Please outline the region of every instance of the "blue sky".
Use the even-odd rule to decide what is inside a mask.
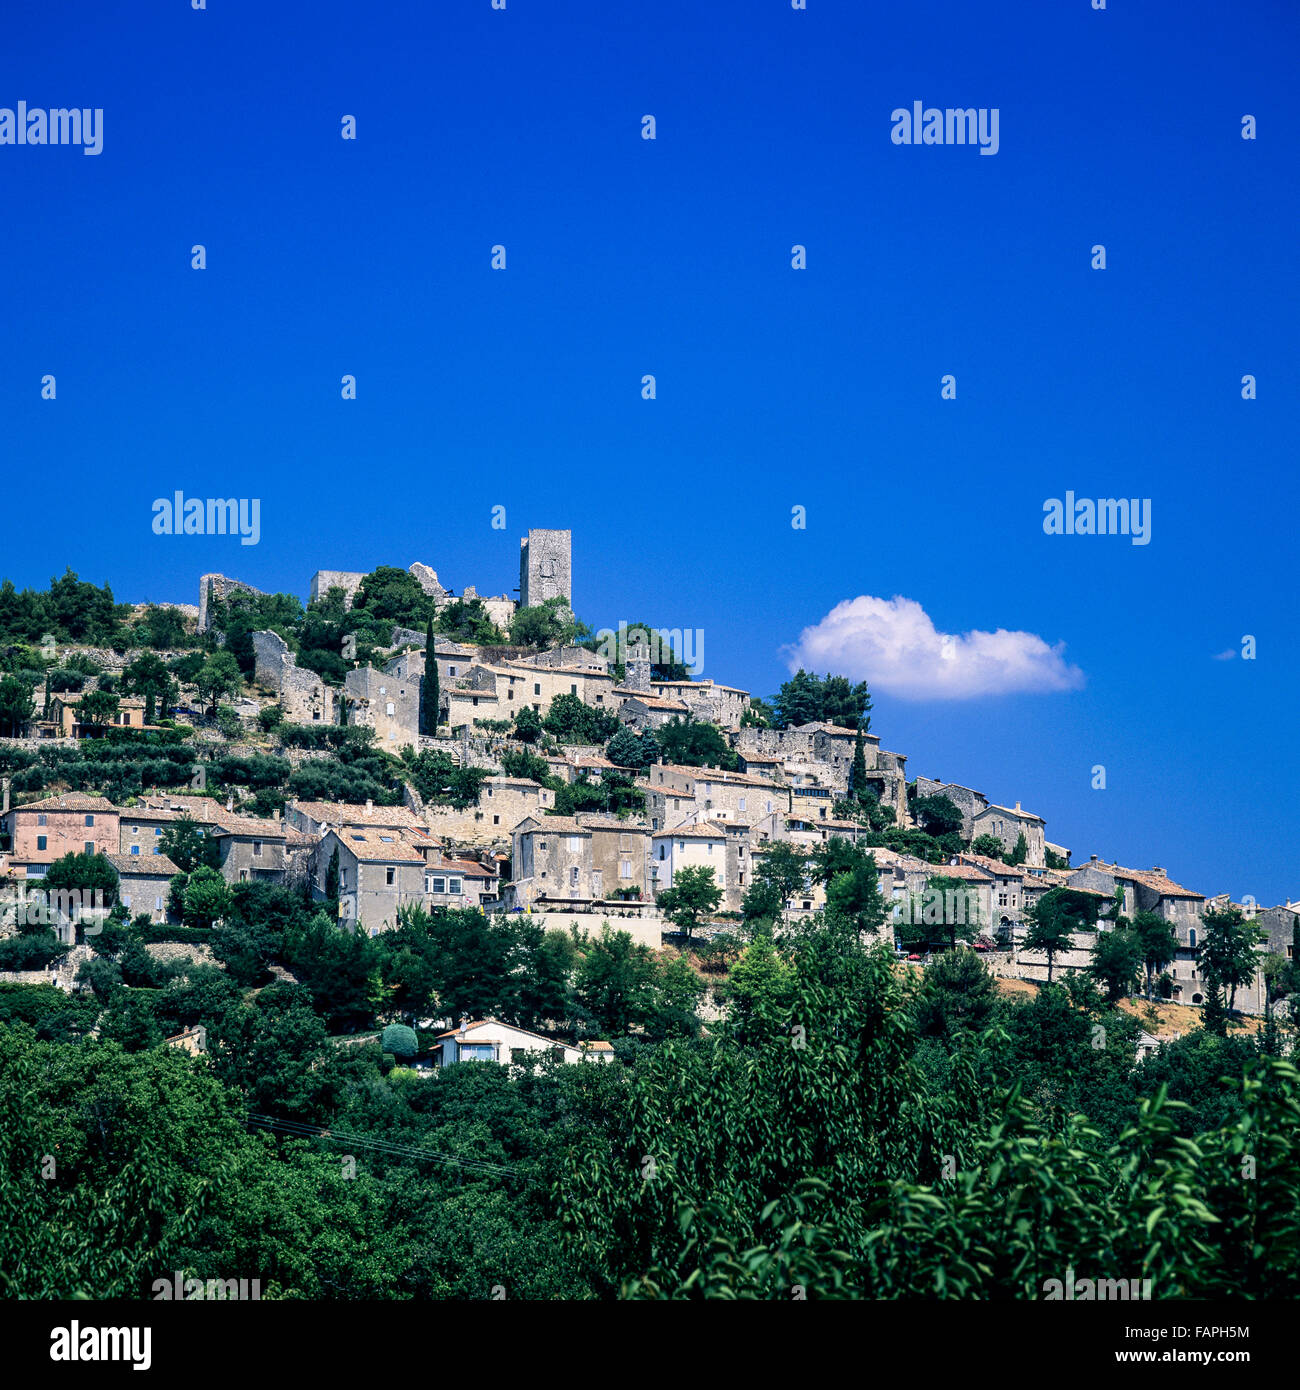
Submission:
[[[896,685],[909,660],[850,639],[827,664],[873,680],[875,732],[918,773],[961,782],[1043,814],[1057,842],[1265,903],[1298,897],[1296,704],[1297,118],[1294,71],[1300,20],[1293,5],[1018,3],[707,3],[475,3],[263,6],[217,0],[200,13],[181,4],[30,7],[6,16],[0,106],[104,108],[104,152],[0,145],[1,404],[7,522],[0,572],[38,586],[68,565],[128,600],[197,600],[197,575],[213,569],[304,595],[313,571],[426,561],[454,588],[513,589],[519,536],[531,525],[572,528],[577,612],[596,627],[639,618],[704,632],[706,674],[769,695],[787,674],[787,651],[846,599],[911,599],[939,635],[1005,630],[1042,639],[1027,676],[1004,663],[1001,692],[937,699]],[[262,541],[153,535],[151,502],[174,493],[261,498]],[[999,110],[1000,150],[892,144],[890,112],[915,102]],[[1043,534],[1043,503],[1066,494],[1151,499],[1151,541]],[[1054,663],[1083,673],[1049,690]],[[1224,658],[1250,634],[1257,659]],[[208,269],[190,269],[192,244],[207,247]],[[1240,399],[1244,374],[1258,377],[1258,400]],[[339,398],[344,373],[357,376],[357,400]]]

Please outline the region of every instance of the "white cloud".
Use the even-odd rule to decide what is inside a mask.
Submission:
[[[1066,691],[1082,687],[1085,674],[1063,658],[1064,642],[1052,646],[1034,633],[1004,630],[941,634],[918,602],[899,596],[889,599],[861,596],[840,602],[820,622],[804,630],[795,644],[784,649],[792,672],[800,667],[867,680],[871,688],[906,699],[927,700],[963,699],[1014,693]]]

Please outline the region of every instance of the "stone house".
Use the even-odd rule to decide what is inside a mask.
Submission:
[[[106,856],[119,874],[118,898],[133,917],[145,912],[154,923],[164,923],[169,919],[167,910],[170,879],[181,871],[167,855],[155,854],[140,856],[119,853]]]
[[[1014,850],[1022,832],[1027,842],[1026,865],[1036,867],[1045,866],[1045,823],[1041,817],[1023,811],[1018,801],[1013,808],[991,804],[972,818],[972,839],[984,834],[993,835],[1009,852]]]
[[[228,884],[259,880],[282,881],[286,867],[286,833],[284,825],[279,821],[225,814],[211,833],[218,846],[220,871]]]
[[[681,702],[629,691],[626,687],[618,687],[613,692],[614,698],[622,700],[617,712],[620,722],[637,732],[659,729],[674,719],[684,719],[690,714],[687,706]]]
[[[472,859],[447,856],[439,847],[425,849],[426,861],[424,884],[427,907],[474,908],[485,910],[496,906],[499,901],[499,878],[495,871]]]
[[[419,747],[420,684],[418,680],[392,675],[368,665],[348,672],[345,677],[343,699],[349,724],[374,728],[378,748],[394,752],[405,746]]]
[[[694,719],[711,723],[726,729],[739,729],[743,715],[750,706],[751,698],[748,692],[709,680],[652,680],[650,694],[665,700],[684,704]]]
[[[339,861],[339,919],[374,935],[397,926],[399,910],[405,906],[426,906],[426,852],[419,844],[396,829],[354,826],[328,830],[321,840],[313,859],[313,894],[318,899],[325,897],[329,865],[337,849]]]
[[[488,846],[507,842],[515,828],[528,816],[540,815],[554,806],[554,792],[530,779],[500,775],[487,778],[482,784],[476,805],[463,809],[446,806],[428,806],[422,814],[431,836],[467,845]]]
[[[648,902],[651,896],[648,869],[650,839],[646,826],[628,820],[585,814],[578,817],[531,816],[524,820],[514,831],[514,878],[510,900],[523,909],[560,902],[578,905],[611,902],[621,899]]]
[[[11,869],[24,871],[27,877],[43,877],[49,865],[68,854],[114,854],[120,851],[119,809],[103,797],[69,792],[13,807],[0,815],[0,823],[9,835],[10,850],[8,856]]]
[[[974,838],[974,819],[987,809],[990,803],[982,793],[963,785],[946,783],[918,776],[915,785],[915,793],[918,800],[934,796],[944,796],[953,802],[962,815],[961,837],[968,843]]]
[[[1008,865],[996,859],[972,853],[963,853],[952,858],[950,864],[972,866],[991,876],[992,880],[988,901],[990,930],[994,934],[1011,937],[1015,925],[1026,920],[1028,908],[1025,892],[1025,874],[1022,867]]]
[[[118,711],[104,724],[82,723],[79,713],[80,704],[86,692],[78,694],[57,694],[50,698],[50,721],[54,726],[54,736],[75,739],[103,736],[108,728],[127,728],[139,731],[158,726],[146,726],[144,718],[146,703],[143,698],[132,696],[119,696]]]

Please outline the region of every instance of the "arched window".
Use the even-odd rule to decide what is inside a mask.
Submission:
[[[1189,946],[1195,949],[1197,942],[1197,933],[1195,928],[1191,928],[1189,931]]]

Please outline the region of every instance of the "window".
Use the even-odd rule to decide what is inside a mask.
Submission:
[[[159,827],[155,827],[153,832],[156,838],[162,836],[162,829],[159,825]],[[202,829],[197,832],[202,836]]]
[[[463,880],[460,878],[453,877],[448,879],[448,892],[453,895],[460,895],[463,891]]]
[[[740,797],[738,803],[738,808],[740,812],[744,812],[746,809],[746,797]]]
[[[431,880],[431,891],[435,894],[446,894],[446,881],[445,877],[434,876]]]
[[[128,909],[131,907],[131,896],[124,894],[121,897],[121,902],[124,907]]]
[[[46,850],[47,846],[47,836],[43,835],[37,835],[37,850]]]
[[[578,866],[573,866],[570,871],[570,880],[571,886],[577,886],[579,881],[579,875],[580,871]]]
[[[386,703],[386,715],[389,717],[393,717],[395,713],[395,703],[390,701]]]
[[[772,803],[770,799],[766,803],[766,812],[770,814],[772,811]]]
[[[473,1060],[490,1062],[496,1060],[495,1044],[488,1043],[486,1044],[462,1044],[458,1045],[459,1060],[464,1061]]]
[[[160,896],[155,897],[155,910],[162,910],[164,905],[164,899]]]
[[[500,815],[493,815],[493,825],[500,825]]]
[[[40,826],[47,826],[47,815],[42,813],[43,814],[38,814],[37,823]]]
[[[570,693],[574,696],[578,696],[578,687],[576,683],[571,685]]]
[[[742,870],[738,875],[738,884],[743,886],[744,882],[744,873]]]
[[[140,851],[138,845],[134,844],[130,846],[130,854],[133,856],[138,856]]]
[[[457,668],[454,666],[449,666],[449,675],[454,678],[457,674]]]
[[[85,817],[84,822],[87,827],[93,827],[95,823],[95,818],[93,814],[87,814]]]
[[[254,857],[260,857],[262,854],[262,842],[256,840],[252,842],[252,853]]]
[[[386,877],[386,885],[391,886],[395,883],[395,868],[392,866],[387,866],[385,871]]]
[[[630,861],[625,860],[621,860],[619,866],[619,877],[622,879],[630,879],[632,876],[632,866]]]
[[[131,833],[134,835],[138,834],[139,829],[138,825],[132,825],[131,828]]]
[[[569,836],[567,839],[567,849],[572,852],[580,851],[582,847],[582,837],[578,836]]]
[[[507,691],[507,699],[512,701],[514,697],[513,686],[510,686]]]
[[[241,869],[239,872],[240,881],[247,881],[248,877],[248,871],[245,869]]]
[[[1194,948],[1197,943],[1197,933],[1195,928],[1191,928],[1189,931],[1189,946]]]
[[[662,842],[659,846],[659,853],[658,858],[663,861],[666,857],[666,847]]]
[[[707,844],[707,854],[712,855],[714,848],[712,841]]]
[[[95,846],[93,841],[84,842],[84,855],[91,856],[95,854]]]
[[[534,696],[540,696],[541,692],[540,683],[534,683]]]

